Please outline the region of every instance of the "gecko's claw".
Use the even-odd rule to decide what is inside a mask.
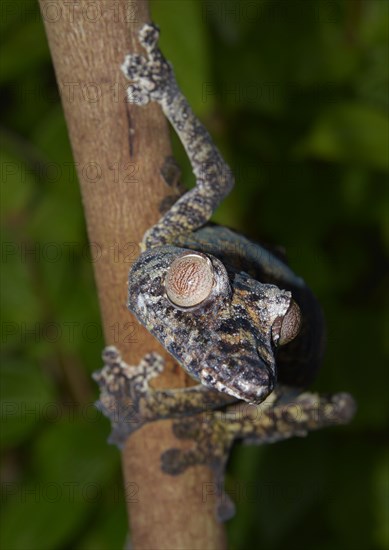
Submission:
[[[120,363],[122,359],[120,354],[118,350],[115,346],[108,346],[106,347],[105,347],[102,353],[102,358],[104,362],[105,365],[113,365],[116,363]]]
[[[144,376],[149,380],[156,377],[163,372],[164,368],[164,360],[162,356],[155,352],[147,353],[140,362],[138,367],[144,369]]]
[[[135,84],[130,84],[127,89],[127,98],[129,103],[134,104],[141,106],[147,105],[150,101],[150,97],[149,93],[140,86]]]
[[[160,35],[159,29],[156,25],[152,24],[145,24],[139,32],[139,41],[141,45],[145,48],[147,52],[151,53],[156,48],[159,38],[159,33]]]

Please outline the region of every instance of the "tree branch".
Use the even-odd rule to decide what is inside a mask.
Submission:
[[[147,1],[116,1],[102,0],[91,9],[90,3],[82,0],[76,3],[57,1],[57,16],[49,15],[54,3],[44,0],[39,0],[54,64],[81,187],[90,242],[103,252],[100,259],[94,263],[95,274],[106,341],[117,344],[127,362],[136,364],[146,352],[157,351],[166,357],[167,366],[154,387],[183,387],[191,384],[181,369],[176,366],[152,337],[131,318],[126,306],[126,284],[129,266],[139,252],[138,245],[145,231],[159,219],[161,205],[173,191],[159,175],[167,157],[171,154],[167,124],[158,106],[154,104],[142,109],[129,105],[125,99],[125,82],[119,68],[126,53],[138,51],[137,30],[149,19]],[[219,549],[225,546],[224,528],[216,521],[213,511],[215,503],[209,498],[203,503],[202,488],[213,481],[211,469],[207,465],[195,466],[176,478],[162,472],[160,458],[165,450],[174,447],[185,450],[186,441],[178,441],[173,434],[171,420],[149,423],[127,439],[123,449],[123,467],[131,526],[131,537],[134,548],[204,548]],[[135,326],[135,340],[131,337]]]

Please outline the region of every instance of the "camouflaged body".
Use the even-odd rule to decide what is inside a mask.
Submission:
[[[164,58],[157,45],[159,34],[155,25],[144,25],[138,37],[148,56],[128,55],[122,67],[125,76],[132,81],[128,89],[129,101],[145,106],[149,101],[157,101],[177,133],[189,157],[196,180],[196,186],[184,194],[144,236],[142,246],[146,250],[133,265],[129,275],[129,292],[128,307],[140,321],[178,361],[190,375],[207,386],[248,401],[261,402],[272,390],[277,381],[300,387],[311,382],[321,358],[323,325],[319,306],[302,279],[294,275],[285,263],[264,248],[225,228],[207,224],[213,212],[234,185],[232,173],[201,122],[196,118],[176,82],[172,67]],[[212,292],[209,298],[198,307],[185,311],[172,305],[165,293],[164,282],[169,265],[187,249],[206,253],[214,266],[216,282],[223,279],[221,261],[227,273],[224,292]],[[301,335],[278,351],[272,341],[271,327],[275,321],[284,317],[293,298],[300,307],[303,319]]]
[[[277,379],[281,384],[303,388],[309,386],[313,381],[322,362],[325,346],[325,323],[320,305],[316,298],[303,279],[295,274],[288,265],[284,256],[225,227],[214,225],[209,225],[194,233],[184,241],[187,247],[206,253],[211,253],[235,270],[242,271],[260,283],[276,285],[280,289],[289,291],[301,310],[301,318],[302,322],[299,335],[292,342],[278,348],[273,347],[276,361]]]
[[[355,403],[349,394],[320,395],[298,391],[313,380],[322,357],[324,328],[320,307],[304,281],[293,273],[282,258],[266,248],[224,227],[208,224],[211,215],[233,184],[233,177],[207,132],[194,115],[177,85],[171,68],[157,47],[158,31],[154,25],[145,24],[139,34],[139,39],[148,56],[128,55],[122,67],[124,74],[132,83],[128,88],[130,102],[144,105],[151,101],[157,101],[177,132],[189,156],[196,179],[196,186],[181,197],[145,235],[142,242],[143,252],[133,265],[129,275],[129,308],[141,322],[200,384],[178,389],[154,390],[148,383],[164,369],[164,359],[156,353],[147,354],[137,366],[125,364],[116,348],[109,346],[103,352],[104,368],[93,376],[100,386],[100,399],[96,406],[111,420],[112,430],[110,441],[122,448],[128,437],[145,424],[163,418],[175,418],[172,428],[177,440],[191,440],[191,444],[165,450],[161,455],[161,470],[170,475],[177,475],[194,465],[208,464],[215,473],[215,484],[220,490],[220,500],[217,504],[217,518],[223,522],[234,514],[234,505],[223,490],[223,474],[233,441],[242,440],[247,443],[266,444],[296,436],[305,436],[308,431],[349,422],[355,413]],[[171,302],[165,287],[166,275],[172,263],[186,251],[196,251],[207,256],[213,267],[214,283],[206,299],[187,309]],[[300,308],[302,323],[299,334],[287,344],[278,347],[272,329],[290,306],[292,298]],[[164,178],[170,171],[166,162],[160,173]],[[249,406],[235,397],[261,404]],[[176,170],[172,179],[177,183]]]
[[[303,387],[310,383],[321,361],[323,325],[320,309],[315,299],[303,280],[295,275],[286,264],[266,249],[224,227],[210,225],[180,240],[184,248],[171,246],[157,247],[143,253],[134,264],[129,274],[129,293],[128,306],[138,319],[176,359],[193,378],[208,386],[241,398],[240,394],[234,392],[234,386],[246,392],[247,401],[260,402],[271,392],[276,381],[293,386]],[[211,296],[204,304],[192,311],[183,311],[172,305],[165,293],[164,280],[171,263],[187,249],[196,250],[209,256],[217,273],[219,260],[227,270],[229,286],[226,292]],[[302,328],[298,338],[277,350],[271,339],[271,327],[277,317],[285,315],[292,295],[302,311]],[[247,388],[254,388],[251,396],[247,396]]]

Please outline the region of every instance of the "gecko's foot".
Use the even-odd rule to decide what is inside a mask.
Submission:
[[[112,430],[109,441],[121,447],[129,435],[139,428],[148,420],[142,408],[151,391],[148,381],[155,377],[163,370],[164,364],[163,358],[155,353],[148,353],[137,366],[129,366],[123,361],[119,352],[114,346],[104,348],[102,356],[104,363],[104,368],[92,375],[100,388],[100,399],[96,403],[96,407],[111,420]]]
[[[235,514],[235,506],[229,495],[224,491],[223,484],[225,461],[216,461],[205,456],[197,449],[190,450],[185,452],[178,449],[172,448],[161,454],[161,470],[167,474],[174,476],[182,474],[189,467],[198,464],[210,464],[214,472],[214,482],[206,484],[203,488],[203,494],[202,496],[204,500],[211,497],[215,499],[216,509],[215,511],[218,521],[224,522],[232,518]]]
[[[247,444],[266,444],[294,437],[303,437],[311,431],[325,427],[349,422],[355,413],[355,402],[349,394],[342,393],[322,396],[309,393],[296,393],[296,389],[278,385],[274,392],[261,405],[252,405],[248,408],[247,403],[241,401],[206,415],[197,415],[181,419],[172,425],[173,432],[177,439],[192,439],[193,445],[188,449],[170,449],[161,454],[161,470],[170,475],[178,475],[195,465],[207,465],[214,471],[214,483],[207,484],[206,491],[203,496],[215,498],[217,506],[217,516],[220,521],[226,521],[234,515],[235,506],[223,488],[224,472],[231,447],[234,441],[239,440]]]
[[[235,515],[235,505],[224,490],[224,476],[227,459],[234,438],[233,432],[226,429],[224,425],[217,427],[217,417],[213,414],[206,417],[199,415],[180,419],[180,422],[174,422],[172,427],[174,435],[179,439],[193,439],[193,447],[185,450],[174,448],[166,450],[161,456],[161,470],[167,474],[174,476],[182,474],[190,467],[197,465],[207,465],[212,469],[214,476],[214,482],[206,484],[203,488],[203,499],[214,498],[216,507],[216,517],[221,523],[230,519]]]
[[[234,503],[224,489],[224,483],[223,483],[225,464],[224,460],[220,461],[210,457],[206,457],[196,449],[190,450],[185,452],[178,449],[172,448],[161,454],[161,467],[162,471],[169,475],[176,476],[185,472],[188,467],[202,464],[206,464],[210,465],[214,473],[214,482],[207,483],[203,488],[203,500],[211,497],[215,499],[216,509],[215,511],[218,521],[224,522],[232,518],[235,514],[236,509]]]
[[[164,58],[158,47],[159,30],[155,25],[145,24],[139,32],[139,41],[145,49],[147,53],[147,58],[138,54],[127,55],[121,68],[126,78],[132,82],[128,88],[127,93],[129,102],[138,105],[145,105],[151,101],[161,102],[164,98],[168,96],[170,91],[174,90],[176,85],[171,65]]]

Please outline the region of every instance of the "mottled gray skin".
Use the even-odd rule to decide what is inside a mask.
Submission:
[[[243,401],[234,402],[234,398],[225,396],[229,405],[220,410],[220,393],[208,389],[201,385],[183,389],[155,391],[150,388],[149,382],[163,370],[163,360],[157,353],[146,354],[138,366],[130,366],[125,363],[112,345],[103,351],[104,368],[93,375],[100,387],[100,399],[96,405],[111,420],[112,430],[110,441],[121,448],[131,434],[145,424],[163,418],[176,418],[172,428],[177,439],[188,439],[193,441],[192,447],[185,450],[178,448],[168,449],[161,454],[161,470],[170,475],[179,475],[191,466],[198,464],[208,464],[214,471],[217,499],[217,517],[221,522],[233,517],[235,506],[223,490],[224,472],[231,446],[237,439],[252,444],[268,444],[293,437],[304,437],[308,432],[325,427],[349,423],[355,412],[355,404],[351,396],[345,393],[321,396],[316,394],[294,392],[289,388],[278,385],[268,398],[259,405],[249,405]]]
[[[176,242],[178,237],[189,234],[206,223],[222,200],[232,189],[234,181],[231,171],[212,141],[207,131],[193,113],[186,99],[179,89],[171,66],[164,58],[157,45],[159,32],[156,26],[147,24],[139,32],[139,40],[147,53],[147,58],[140,55],[127,55],[122,66],[123,73],[132,83],[128,88],[128,101],[140,105],[145,105],[151,101],[159,103],[164,113],[176,131],[189,157],[196,180],[196,187],[189,191],[174,204],[158,223],[146,232],[143,239],[144,249]]]
[[[284,317],[290,305],[292,296],[297,298],[304,318],[315,308],[315,331],[322,331],[322,324],[318,306],[304,283],[283,262],[260,246],[225,228],[205,225],[220,202],[233,187],[233,178],[231,172],[203,126],[194,115],[177,85],[171,65],[165,60],[157,46],[158,32],[155,26],[145,25],[140,33],[140,41],[147,52],[147,58],[137,55],[127,56],[122,68],[124,73],[133,83],[128,88],[129,101],[143,105],[151,101],[158,102],[179,136],[189,156],[196,179],[196,186],[181,197],[161,219],[158,223],[146,232],[143,241],[144,252],[133,265],[129,275],[129,292],[128,307],[137,318],[162,344],[191,376],[206,386],[250,402],[260,403],[272,391],[277,380],[276,344],[272,327],[276,320]],[[173,305],[165,295],[164,280],[172,261],[189,248],[206,253],[215,268],[215,288],[209,299],[197,307],[185,311]],[[312,341],[312,330],[306,330],[308,323],[304,323],[303,337],[292,347],[293,367],[286,369],[281,365],[280,370],[284,372],[284,382],[302,387],[309,382],[318,365],[321,346],[316,337],[314,352],[307,355],[307,340]],[[282,364],[291,364],[286,354]]]
[[[228,229],[207,223],[214,210],[234,185],[231,172],[200,122],[196,119],[178,88],[171,68],[157,47],[158,31],[154,25],[145,25],[138,36],[149,57],[134,55],[127,56],[121,70],[134,83],[129,86],[129,100],[140,105],[153,101],[158,102],[180,137],[190,159],[196,178],[196,187],[184,194],[144,236],[142,246],[144,251],[133,265],[129,275],[129,308],[143,324],[177,360],[186,371],[202,384],[187,388],[160,391],[151,389],[148,382],[164,369],[163,358],[155,353],[147,354],[138,366],[127,366],[114,346],[103,351],[104,368],[93,376],[100,387],[100,399],[96,406],[111,420],[112,430],[110,441],[122,447],[128,436],[145,424],[163,418],[175,418],[173,429],[176,438],[193,440],[192,449],[167,449],[161,456],[161,468],[166,474],[177,475],[194,464],[208,464],[214,471],[218,495],[217,517],[224,522],[234,514],[234,505],[222,489],[224,470],[230,449],[235,439],[250,443],[267,444],[331,425],[349,423],[355,411],[355,403],[349,394],[319,395],[300,391],[312,381],[321,360],[323,345],[323,321],[319,306],[302,279],[296,276],[280,258],[265,248]],[[173,304],[167,297],[165,282],[167,272],[175,259],[192,251],[205,254],[213,266],[214,282],[210,295],[198,305],[186,309]],[[292,298],[299,306],[303,318],[299,335],[287,345],[279,346],[274,329],[284,317]],[[164,177],[171,171],[167,165],[162,170]]]
[[[131,271],[129,281],[129,308],[148,329],[180,363],[191,376],[206,386],[251,402],[260,402],[273,390],[275,382],[275,363],[271,338],[271,329],[276,318],[285,315],[290,303],[290,293],[279,289],[273,285],[262,285],[243,272],[227,272],[219,260],[213,256],[209,256],[214,268],[216,281],[211,295],[201,306],[188,311],[179,309],[170,302],[165,293],[164,280],[171,263],[187,249],[165,246],[152,249],[142,254]]]

